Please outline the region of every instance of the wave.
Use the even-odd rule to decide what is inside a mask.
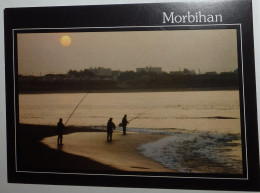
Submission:
[[[243,170],[242,163],[242,154],[241,135],[237,133],[222,134],[211,132],[201,132],[175,128],[127,128],[128,132],[133,132],[155,134],[159,134],[165,136],[165,137],[157,141],[141,145],[138,149],[145,157],[152,159],[167,168],[175,170],[182,173],[200,173],[223,174],[242,174]],[[105,130],[106,126],[97,126],[94,128]],[[115,130],[122,130],[122,128],[118,128]]]
[[[239,134],[219,134],[206,132],[200,133],[174,133],[170,136],[161,139],[155,142],[145,144],[139,147],[139,149],[144,156],[150,158],[168,168],[176,170],[180,172],[187,173],[207,173],[230,174],[242,174],[242,164],[241,139]]]

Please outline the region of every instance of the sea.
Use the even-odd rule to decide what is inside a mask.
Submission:
[[[127,132],[134,132],[158,134],[163,136],[160,140],[145,144],[139,147],[139,150],[142,155],[155,161],[166,167],[182,173],[205,173],[228,174],[242,174],[243,168],[241,134],[241,124],[239,96],[239,90],[231,90],[227,91],[186,91],[164,92],[139,92],[117,93],[64,93],[42,94],[19,94],[19,122],[23,123],[43,125],[56,125],[60,117],[66,125],[83,126],[91,126],[95,128],[105,129],[106,124],[109,118],[113,118],[113,122],[118,126],[121,122],[122,118],[126,114],[129,121]],[[122,128],[117,127],[118,131]]]

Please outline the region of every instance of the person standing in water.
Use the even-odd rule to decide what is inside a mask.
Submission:
[[[62,122],[62,118],[60,118],[58,123],[57,124],[57,132],[58,136],[57,143],[58,145],[62,145],[63,136],[63,132],[65,128],[64,124]]]
[[[113,122],[113,118],[110,118],[107,123],[107,141],[110,142],[112,141],[112,135],[113,131],[116,127],[114,123]]]
[[[123,134],[124,135],[126,135],[126,127],[129,122],[127,120],[127,115],[124,115],[124,116],[122,120]]]

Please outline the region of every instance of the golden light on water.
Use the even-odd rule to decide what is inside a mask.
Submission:
[[[66,47],[70,46],[72,41],[70,36],[68,35],[64,35],[60,38],[60,43],[63,44],[61,45]]]

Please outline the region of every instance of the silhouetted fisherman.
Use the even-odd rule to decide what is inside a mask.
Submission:
[[[127,115],[124,115],[124,116],[122,120],[123,134],[124,135],[126,135],[126,127],[129,122],[127,120]]]
[[[116,127],[112,120],[114,119],[112,118],[111,117],[108,121],[107,126],[107,141],[110,141],[111,143],[112,139],[112,135],[113,131]]]
[[[57,122],[57,126],[58,140],[57,141],[58,145],[62,145],[63,133],[63,132],[65,128],[64,124],[62,122],[62,118],[60,118],[58,124]]]

